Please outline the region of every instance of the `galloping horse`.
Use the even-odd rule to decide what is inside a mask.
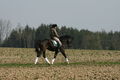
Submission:
[[[65,58],[66,61],[69,65],[69,61],[65,53],[64,46],[70,47],[70,43],[71,43],[73,39],[74,38],[68,35],[64,35],[66,36],[61,36],[60,39],[62,43],[62,46],[60,47],[54,45],[55,43],[55,41],[53,40],[47,39],[40,41],[40,40],[36,42],[35,47],[37,54],[37,56],[35,60],[35,64],[37,64],[39,56],[40,57],[43,53],[43,56],[45,60],[48,64],[51,64],[47,58],[46,55],[46,49],[51,50],[49,51],[54,51],[55,52],[54,57],[52,60],[52,64],[53,64],[58,53],[59,52],[61,52]],[[57,44],[59,43],[57,42],[56,42]]]

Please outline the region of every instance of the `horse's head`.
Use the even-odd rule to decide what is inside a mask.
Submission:
[[[61,36],[60,39],[64,46],[65,44],[68,48],[72,46],[73,37],[69,35],[63,35],[65,36]]]

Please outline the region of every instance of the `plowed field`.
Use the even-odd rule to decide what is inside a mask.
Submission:
[[[36,55],[35,50],[31,48],[0,48],[0,80],[120,80],[120,51],[101,50],[66,50],[66,53],[69,59],[70,63],[70,64],[65,63],[65,60],[63,56],[59,53],[55,62],[53,65],[48,65],[45,61],[43,57],[40,58],[38,64],[36,65],[35,66],[34,62]],[[54,53],[49,51],[47,51],[46,55],[50,61],[52,60]]]

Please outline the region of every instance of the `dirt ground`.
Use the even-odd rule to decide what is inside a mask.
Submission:
[[[26,67],[22,68],[24,67],[14,68],[16,67],[12,68],[0,68],[0,80],[120,80],[120,66],[65,66],[57,67],[53,67],[49,66],[51,67],[34,67],[36,68],[32,67],[33,68]]]
[[[38,65],[38,66],[34,65],[35,54],[34,49],[30,49],[10,48],[0,48],[0,80],[120,80],[120,51],[114,51],[96,50],[66,50],[68,56],[70,61],[70,64],[68,65],[64,65],[64,58],[61,54],[58,55],[54,65],[48,65],[40,66],[42,64],[46,64],[43,58],[40,59]],[[47,55],[50,61],[52,59],[53,55],[53,53],[49,51],[46,52],[48,53]],[[88,64],[86,64],[90,62],[94,63],[90,65]],[[104,64],[99,64],[99,62],[103,62],[104,63]],[[108,62],[110,64],[106,64],[104,62]],[[76,63],[75,65],[72,63]],[[81,64],[84,63],[85,61],[85,64]],[[63,63],[63,64],[59,64],[62,63]],[[112,61],[112,65],[111,63]],[[25,67],[24,65],[25,63]],[[19,65],[20,64],[22,65]]]

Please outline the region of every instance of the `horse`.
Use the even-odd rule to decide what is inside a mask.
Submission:
[[[65,46],[70,47],[73,39],[73,37],[68,35],[63,35],[65,36],[62,36],[59,38],[62,43],[62,46],[60,47],[58,47],[58,42],[54,40],[50,39],[38,40],[35,45],[35,50],[37,54],[37,56],[35,60],[35,64],[37,64],[38,60],[41,55],[43,55],[43,56],[45,60],[48,64],[53,64],[55,60],[58,53],[61,52],[63,56],[64,56],[67,63],[69,64],[69,61],[66,55],[65,50],[64,51]],[[54,58],[52,59],[52,63],[50,63],[50,62],[46,56],[46,51],[47,49],[56,53],[54,53]],[[56,44],[57,44],[57,46],[53,45]]]

